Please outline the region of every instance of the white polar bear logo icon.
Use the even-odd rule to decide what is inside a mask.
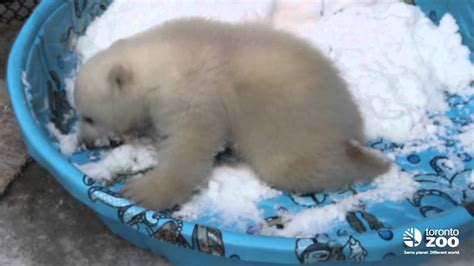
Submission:
[[[421,242],[422,241],[422,237],[421,233],[418,229],[414,228],[409,228],[404,232],[403,236],[404,244],[409,247],[414,247],[418,246]]]

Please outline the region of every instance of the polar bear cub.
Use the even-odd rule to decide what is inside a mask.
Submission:
[[[362,118],[344,82],[329,61],[307,43],[289,34],[254,24],[231,24],[199,19],[179,19],[161,25],[127,39],[120,40],[85,63],[78,73],[74,95],[76,105],[81,117],[80,135],[86,143],[99,137],[152,127],[162,140],[159,145],[159,166],[141,178],[127,181],[123,190],[124,195],[148,208],[158,209],[169,208],[186,200],[198,186],[202,184],[212,169],[214,155],[225,145],[231,144],[242,159],[248,163],[264,181],[277,188],[301,193],[314,192],[325,188],[343,186],[357,181],[368,180],[389,170],[389,161],[359,143],[365,143]]]

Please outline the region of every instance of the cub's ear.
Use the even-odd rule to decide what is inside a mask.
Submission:
[[[108,75],[108,80],[112,86],[113,88],[117,88],[118,90],[122,90],[129,84],[130,84],[133,78],[133,74],[131,69],[121,64],[116,64],[111,67],[111,68]]]

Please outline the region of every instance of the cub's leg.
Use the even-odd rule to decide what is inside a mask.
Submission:
[[[218,150],[225,142],[225,122],[218,117],[221,112],[212,109],[212,104],[188,106],[182,110],[163,117],[157,117],[160,130],[167,136],[160,145],[158,153],[158,165],[155,169],[148,173],[144,177],[127,181],[122,191],[123,195],[148,208],[157,210],[171,208],[175,205],[181,203],[190,197],[192,193],[210,174],[214,157]]]

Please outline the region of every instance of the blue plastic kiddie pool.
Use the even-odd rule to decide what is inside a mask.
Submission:
[[[335,264],[346,264],[357,261],[375,265],[407,262],[413,263],[424,256],[404,256],[403,234],[407,228],[415,228],[423,232],[428,228],[454,228],[460,230],[460,237],[468,237],[474,228],[474,183],[468,181],[474,166],[474,157],[457,144],[457,128],[473,123],[474,107],[474,92],[469,100],[452,95],[445,95],[451,110],[444,115],[453,121],[454,126],[449,137],[440,138],[448,148],[464,162],[464,168],[455,172],[443,163],[447,158],[445,154],[432,148],[395,159],[404,171],[419,171],[415,178],[421,184],[413,196],[399,203],[387,202],[367,206],[361,210],[348,212],[345,221],[333,231],[307,238],[293,238],[269,237],[231,232],[204,224],[196,224],[172,218],[167,214],[145,209],[116,193],[117,188],[105,187],[86,176],[71,163],[81,157],[81,153],[70,157],[61,154],[54,145],[55,140],[46,129],[46,124],[51,122],[63,132],[68,132],[74,118],[73,111],[66,100],[64,77],[76,67],[76,58],[70,46],[71,38],[83,33],[92,20],[106,10],[112,0],[44,0],[36,9],[21,31],[13,47],[8,64],[7,82],[14,110],[30,154],[53,174],[60,183],[77,199],[91,208],[112,231],[137,246],[165,256],[175,265],[293,265],[331,260]],[[435,1],[421,0],[416,2],[436,24],[445,12],[451,12],[460,26],[464,43],[473,51],[472,17],[474,13],[474,1]],[[306,208],[330,204],[326,196],[330,193],[355,193],[364,188],[355,186],[349,190],[334,192],[325,192],[297,197],[286,194],[279,200],[288,201],[287,208]],[[372,141],[370,145],[383,151],[393,149],[402,144],[380,139]],[[270,225],[278,226],[278,217],[269,211],[265,214]]]

